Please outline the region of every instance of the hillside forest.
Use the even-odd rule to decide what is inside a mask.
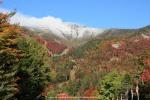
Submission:
[[[53,38],[41,36],[32,31],[29,30],[16,24],[10,24],[9,19],[16,13],[14,12],[5,14],[0,13],[0,100],[128,100],[146,100],[150,100],[150,33],[150,25],[136,30],[123,30],[119,29],[115,31],[113,31],[120,35],[116,35],[110,30],[103,34],[89,40],[85,43],[79,46],[73,47],[69,47],[65,44],[54,41]],[[83,97],[90,97],[88,98],[81,98]],[[74,97],[80,97],[78,98],[72,98]]]

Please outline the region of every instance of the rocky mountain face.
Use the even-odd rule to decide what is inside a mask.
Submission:
[[[39,30],[43,32],[43,33],[47,33],[51,34],[50,33],[54,35],[64,39],[67,40],[75,40],[81,38],[86,38],[84,37],[90,38],[91,36],[95,36],[103,32],[104,30],[105,29],[100,29],[89,27],[84,26],[79,24],[74,23],[66,22],[58,18],[53,17],[51,16],[40,18],[33,17],[27,16],[17,13],[17,14],[10,19],[10,22],[13,24],[19,23],[19,25],[26,27],[32,30],[36,30],[40,31]]]

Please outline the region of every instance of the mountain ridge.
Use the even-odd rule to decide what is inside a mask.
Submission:
[[[103,29],[99,29],[90,27],[86,27],[86,26],[74,23],[68,22],[64,22],[62,19],[53,17],[52,16],[42,17],[44,18],[39,18],[28,16],[22,15],[24,14],[16,13],[16,15],[15,15],[10,19],[10,23],[14,24],[19,23],[20,26],[27,27],[31,29],[33,28],[34,29],[39,29],[45,31],[49,31],[57,36],[58,36],[65,39],[70,40],[74,39],[81,38],[86,34],[87,36],[87,33],[91,35],[96,35],[101,33],[105,30]]]

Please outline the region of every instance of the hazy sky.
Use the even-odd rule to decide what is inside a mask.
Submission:
[[[65,21],[70,22],[74,22],[89,26],[101,28],[136,28],[148,25],[150,24],[150,0],[3,0],[3,5],[2,3],[1,8],[7,9],[10,10],[17,9],[17,11],[23,14],[32,16],[37,17],[53,16],[56,17],[63,19]]]

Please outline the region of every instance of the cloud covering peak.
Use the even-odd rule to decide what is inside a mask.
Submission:
[[[94,34],[92,33],[97,34],[98,34],[104,31],[105,30],[93,28],[87,27],[85,27],[82,25],[77,24],[69,22],[64,22],[62,19],[53,17],[52,16],[48,16],[39,18],[27,15],[22,14],[17,12],[10,20],[10,23],[13,24],[20,24],[18,25],[32,28],[44,29],[42,30],[46,29],[52,32],[58,36],[64,37],[64,34],[72,34],[73,37],[76,37],[77,34],[76,34],[78,31],[78,37],[82,37],[83,36],[87,33],[90,34],[88,33]],[[1,7],[0,11],[3,12],[9,12],[9,10],[3,9]]]

